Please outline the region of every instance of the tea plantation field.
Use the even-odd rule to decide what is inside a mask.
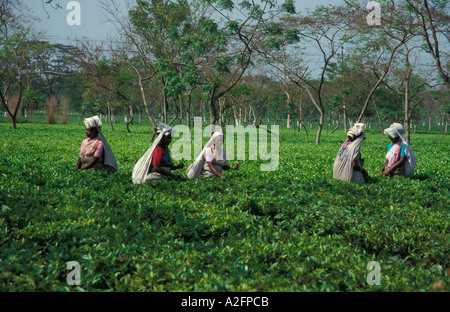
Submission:
[[[132,126],[133,133],[127,133],[124,125],[117,125],[113,133],[106,125],[103,131],[117,158],[120,170],[115,174],[76,170],[75,166],[81,142],[85,137],[83,124],[69,125],[21,124],[13,131],[10,124],[0,123],[0,291],[281,291],[285,292],[326,291],[450,291],[450,190],[449,140],[440,134],[417,133],[411,140],[417,159],[415,175],[412,179],[391,179],[377,176],[383,164],[388,139],[369,129],[362,150],[365,166],[372,178],[369,184],[357,185],[335,180],[332,176],[333,161],[345,137],[344,130],[328,135],[324,133],[320,146],[315,144],[313,130],[308,137],[291,129],[282,129],[280,135],[280,163],[277,171],[263,172],[258,169],[262,161],[239,161],[239,170],[225,172],[226,180],[157,181],[151,185],[132,185],[131,174],[134,164],[149,147],[149,126]],[[81,269],[81,286],[68,286],[68,261],[78,261]],[[378,261],[381,274],[380,285],[369,285],[366,278],[372,270],[366,266],[372,261]],[[186,161],[183,173],[191,161]]]

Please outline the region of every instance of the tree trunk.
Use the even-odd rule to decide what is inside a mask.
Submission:
[[[211,132],[212,135],[214,126],[217,122],[217,111],[215,103],[216,99],[215,93],[216,93],[217,88],[218,87],[214,86],[212,91],[211,92],[209,102],[210,118]]]
[[[375,99],[373,97],[373,102],[375,110],[376,113],[378,118],[379,124],[381,131],[381,133],[383,137],[383,139],[385,138],[384,134],[384,130],[382,120],[379,112],[377,107]]]
[[[319,91],[318,96],[319,101],[317,102],[311,92],[310,89],[306,88],[306,90],[308,94],[309,97],[313,103],[320,115],[319,120],[319,125],[316,137],[316,144],[318,144],[320,143],[320,139],[321,133],[323,127],[323,123],[325,112],[322,103],[320,93]]]
[[[340,121],[342,116],[339,111],[339,116],[337,121],[336,123],[336,127],[332,130],[331,134],[333,134],[339,127]]]
[[[0,91],[0,100],[6,110],[8,115],[10,116],[12,120],[11,119],[13,129],[17,129],[17,121],[18,113],[21,101],[22,95],[23,86],[22,85],[22,78],[23,77],[19,76],[18,81],[19,89],[19,93],[16,97],[18,98],[14,97],[16,101],[15,106],[9,107],[9,104],[7,99],[7,95],[2,93],[2,91]]]
[[[16,116],[12,116],[12,125],[13,129],[17,129],[16,122]]]
[[[178,117],[179,112],[178,111],[178,107],[179,106],[175,105],[176,110],[175,115],[168,123],[168,125],[171,125]]]
[[[323,128],[323,126],[324,114],[323,109],[320,113],[318,128],[318,129],[316,137],[316,144],[319,144],[320,142],[321,132]]]
[[[179,109],[180,111],[180,124],[182,124],[184,115],[184,109],[183,111],[184,106],[183,103],[183,99],[180,93],[180,105]]]
[[[146,97],[145,92],[145,90],[143,86],[143,81],[142,76],[136,67],[135,67],[130,63],[129,62],[130,65],[135,71],[138,76],[138,84],[140,89],[143,102],[146,112],[151,123],[153,127],[153,131],[149,141],[153,141],[154,138],[156,134],[157,128],[156,122],[151,114]]]
[[[129,130],[129,125],[132,124],[134,118],[134,114],[133,110],[132,105],[133,104],[129,103],[129,115],[130,119],[126,122],[126,128],[128,133],[131,133],[130,128]]]
[[[110,100],[107,100],[108,112],[108,116],[109,122],[111,129],[111,131],[114,131],[114,129],[111,116],[112,114],[112,112]]]
[[[203,101],[202,100],[201,107],[201,113],[202,121],[205,122],[206,120],[205,115],[205,111],[204,107],[205,105]]]
[[[307,137],[308,135],[308,133],[307,128],[303,122],[300,122],[301,126],[303,126],[303,127],[305,131]]]
[[[346,112],[346,108],[344,105],[343,107],[344,123],[344,131],[347,135],[347,121]]]
[[[212,98],[209,103],[210,115],[210,124],[212,125],[216,124],[217,120],[217,113],[215,105],[213,102]]]
[[[235,122],[234,122],[237,127],[239,125],[238,120],[238,118],[235,106],[233,104],[232,110],[233,108],[233,113]]]
[[[286,89],[285,91],[286,97],[286,106],[288,110],[287,119],[287,123],[286,127],[289,129],[290,128],[291,114],[289,107],[291,96],[290,91],[289,93]],[[283,63],[284,73],[285,77],[286,76],[285,71],[285,67]],[[284,80],[287,87],[287,85],[286,78],[284,78]]]
[[[219,125],[221,129],[223,129],[223,125],[224,111],[226,103],[226,99],[227,98],[223,97],[218,100],[219,104],[219,108],[218,115]]]
[[[447,118],[445,125],[444,138],[447,134],[447,131],[449,119],[448,115]]]
[[[405,134],[405,138],[408,144],[410,144],[410,122],[411,116],[410,112],[409,93],[410,75],[412,71],[412,67],[407,67],[407,72],[405,76],[405,82],[404,103],[405,101],[404,108],[404,120]]]
[[[299,100],[299,131],[298,129],[299,133],[302,127],[305,129],[306,136],[308,136],[308,132],[306,127],[303,121],[303,115],[304,115],[302,103],[302,98],[300,95]]]
[[[168,105],[167,93],[165,89],[163,91],[163,97],[162,114],[162,122],[167,124]]]
[[[191,101],[189,97],[188,99],[186,115],[187,125],[190,130],[191,127],[191,117],[190,119]]]

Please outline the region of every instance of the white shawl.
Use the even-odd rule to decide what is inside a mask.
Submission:
[[[132,176],[132,180],[134,184],[141,184],[145,183],[145,179],[147,175],[152,162],[153,151],[160,142],[164,135],[172,135],[174,131],[173,128],[163,123],[158,123],[158,128],[157,133],[159,133],[158,137],[154,141],[150,147],[140,159],[138,160],[133,169]]]
[[[214,132],[209,141],[207,142],[202,151],[197,157],[195,161],[189,166],[186,172],[187,177],[190,178],[197,177],[201,175],[204,164],[204,156],[206,152],[207,149],[212,147],[215,143],[215,139],[219,136],[223,137],[223,133],[219,132]],[[215,148],[214,152],[216,159],[216,160],[223,161],[223,151],[222,147],[218,148]]]
[[[357,137],[354,141],[350,143],[344,148],[343,147],[345,143],[343,144],[338,152],[334,162],[333,171],[333,177],[340,180],[353,182],[356,183],[364,183],[365,181],[364,177],[360,171],[356,171],[353,169],[352,162],[357,156],[360,151],[363,142],[365,137],[364,128],[364,124],[357,124],[348,131]]]

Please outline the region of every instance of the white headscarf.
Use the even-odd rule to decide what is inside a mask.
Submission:
[[[358,137],[365,132],[365,124],[363,123],[357,123],[348,131],[347,136],[349,136],[353,139],[357,137]]]
[[[401,134],[403,134],[403,127],[401,124],[397,123],[394,123],[390,125],[390,127],[384,130],[384,133],[388,135],[389,137],[394,138],[398,137]]]
[[[161,122],[157,122],[157,129],[156,133],[159,134],[163,131],[165,136],[169,136],[173,137],[175,133],[175,129],[174,129],[170,126],[167,124]]]
[[[168,136],[174,134],[174,129],[167,124],[158,122],[157,134],[159,134],[150,147],[146,152],[137,162],[133,169],[132,175],[132,179],[134,184],[140,184],[145,183],[145,179],[148,173],[152,160],[153,152],[156,147],[160,142],[163,136]]]
[[[112,168],[114,172],[117,171],[118,167],[115,155],[114,154],[106,139],[101,131],[101,128],[102,124],[101,120],[98,116],[94,116],[89,118],[84,119],[84,123],[86,128],[88,129],[92,128],[96,128],[98,129],[98,133],[103,144],[104,150],[104,164]]]
[[[226,159],[224,159],[223,138],[223,133],[219,132],[215,132],[218,134],[214,137],[211,148],[214,154],[214,158],[221,166],[225,166],[226,164]],[[219,145],[221,146],[216,146],[216,140],[219,138],[223,139],[222,140],[222,144]]]
[[[202,169],[205,161],[204,160],[204,156],[208,148],[211,148],[215,143],[215,139],[221,135],[223,139],[223,133],[219,132],[214,132],[209,141],[207,142],[202,151],[197,157],[195,161],[189,166],[186,172],[186,175],[190,178],[197,177],[201,175]],[[216,147],[214,150],[215,159],[221,162],[224,162],[223,157],[223,142],[221,147]]]
[[[405,155],[407,159],[405,163],[405,177],[411,177],[414,172],[416,159],[413,150],[402,135],[404,131],[403,126],[398,123],[393,123],[390,127],[384,130],[385,134],[392,138],[400,137],[401,141],[405,146]],[[391,163],[395,153],[398,148],[396,144],[392,144],[392,146],[387,153],[385,158]]]
[[[92,116],[94,117],[86,118],[85,117],[84,122],[86,129],[95,128],[99,128],[102,126],[102,122],[100,118],[97,116]]]

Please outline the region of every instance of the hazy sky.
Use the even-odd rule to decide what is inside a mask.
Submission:
[[[46,4],[44,4],[46,0],[23,0],[27,7],[32,10],[32,14],[40,19],[40,22],[36,24],[36,28],[47,32],[45,38],[51,42],[68,43],[76,37],[80,38],[85,37],[92,40],[107,40],[109,35],[114,34],[114,27],[107,20],[105,16],[105,12],[101,7],[99,0],[77,0],[80,6],[81,25],[68,25],[66,20],[68,15],[74,10],[67,9],[67,4],[72,0],[54,0],[54,2],[59,4],[62,8],[55,9]],[[312,8],[316,5],[320,5],[332,3],[335,4],[342,2],[339,0],[296,0],[296,8],[298,13],[308,8]],[[116,0],[116,2],[125,4],[127,0]]]
[[[46,0],[22,0],[31,11],[34,16],[41,20],[35,24],[36,28],[46,32],[44,38],[52,43],[75,44],[73,40],[85,38],[96,43],[103,41],[107,42],[114,34],[115,30],[113,25],[107,21],[106,13],[101,5],[102,0],[77,0],[80,6],[80,18],[81,25],[68,25],[67,18],[73,10],[66,7],[73,0],[52,0],[63,8],[54,9],[49,4],[45,4]],[[297,12],[304,12],[308,9],[312,9],[316,6],[330,4],[337,5],[342,3],[342,0],[295,0]],[[307,47],[306,54],[310,59],[311,65],[315,66],[314,71],[322,65],[321,59],[317,59],[322,56],[316,47]],[[429,55],[425,55],[420,62],[429,69],[434,65],[430,65],[431,59]],[[133,0],[115,0],[115,2],[122,5],[126,14],[126,3]],[[447,50],[443,46],[440,50]],[[103,2],[108,2],[108,0],[103,0]]]

